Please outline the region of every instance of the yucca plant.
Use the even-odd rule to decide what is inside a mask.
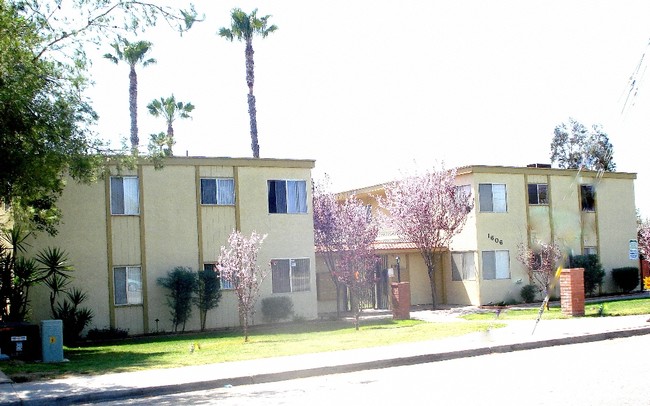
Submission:
[[[51,312],[54,313],[58,295],[64,292],[70,282],[71,274],[73,270],[72,266],[68,262],[67,254],[59,248],[53,247],[49,247],[38,253],[36,257],[36,261],[39,265],[39,272],[41,273],[44,283],[50,290],[50,300]]]
[[[80,340],[83,329],[90,324],[94,316],[92,310],[80,307],[83,302],[87,299],[87,294],[74,287],[72,290],[64,292],[66,296],[62,303],[58,303],[53,311],[53,318],[62,320],[63,326],[63,343],[67,346],[71,346]]]

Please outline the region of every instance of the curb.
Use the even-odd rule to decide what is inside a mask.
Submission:
[[[639,327],[630,329],[543,340],[482,347],[438,353],[434,353],[331,366],[311,368],[299,370],[244,376],[181,384],[106,391],[22,400],[14,393],[12,384],[12,400],[5,399],[9,394],[5,392],[4,400],[0,394],[1,404],[12,405],[41,405],[90,403],[175,394],[180,393],[222,388],[226,386],[238,386],[277,382],[296,379],[393,367],[405,366],[493,354],[513,352],[564,345],[585,343],[650,334],[650,327]]]

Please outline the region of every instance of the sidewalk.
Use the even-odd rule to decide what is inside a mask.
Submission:
[[[212,389],[230,385],[235,386],[277,381],[323,375],[447,360],[457,358],[515,351],[559,345],[588,342],[639,335],[650,334],[649,315],[635,316],[541,320],[533,333],[536,321],[499,321],[508,325],[505,327],[448,339],[389,345],[381,347],[224,363],[199,366],[77,377],[16,384],[0,379],[0,405],[32,405],[84,403]],[[444,315],[428,310],[411,311],[411,318],[429,321],[442,321],[459,320],[453,314]]]

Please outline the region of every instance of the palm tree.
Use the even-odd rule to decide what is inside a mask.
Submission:
[[[246,80],[249,89],[248,98],[248,102],[250,121],[251,145],[254,157],[259,159],[259,147],[257,130],[256,111],[256,101],[253,93],[254,77],[254,65],[252,41],[254,35],[259,35],[264,38],[277,29],[276,25],[267,26],[270,15],[257,18],[257,8],[249,14],[244,13],[241,9],[236,8],[231,11],[231,28],[221,27],[218,35],[232,41],[235,39],[245,42]]]
[[[168,154],[169,156],[173,155],[172,150],[173,143],[175,145],[174,136],[173,123],[176,118],[191,118],[189,113],[196,107],[190,103],[177,102],[173,94],[169,97],[165,98],[155,99],[150,103],[147,106],[149,113],[156,117],[162,116],[166,121],[167,127],[167,132],[166,141]]]
[[[132,43],[123,38],[119,38],[110,46],[114,49],[115,54],[107,53],[103,56],[116,64],[120,61],[124,61],[130,65],[129,82],[129,106],[131,123],[130,138],[133,153],[137,155],[139,143],[137,121],[137,75],[135,69],[136,65],[140,64],[144,67],[157,62],[154,58],[145,59],[146,54],[150,51],[153,43],[146,41],[139,41]]]

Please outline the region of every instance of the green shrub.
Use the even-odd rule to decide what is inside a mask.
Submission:
[[[274,322],[289,318],[293,313],[293,304],[291,298],[284,296],[277,297],[270,297],[262,299],[262,313],[265,320],[270,322]]]
[[[106,340],[123,339],[128,337],[128,332],[127,330],[111,327],[109,328],[100,329],[96,328],[90,329],[87,334],[86,338],[93,341]]]
[[[194,299],[194,303],[199,308],[200,322],[200,330],[204,332],[206,324],[208,311],[217,307],[222,296],[220,280],[218,273],[213,269],[204,269],[203,271],[199,271],[197,280],[196,291],[197,295]]]
[[[182,267],[177,267],[168,273],[166,277],[162,277],[157,280],[158,284],[169,290],[167,303],[170,309],[171,320],[174,327],[174,332],[178,331],[178,326],[182,324],[182,331],[185,331],[185,325],[191,314],[192,306],[192,297],[197,285],[197,275],[190,268]]]
[[[537,294],[538,290],[537,286],[533,284],[529,284],[524,286],[523,286],[520,293],[522,300],[526,303],[530,303],[534,302]]]
[[[630,292],[635,289],[638,285],[640,280],[638,268],[634,267],[624,267],[620,268],[616,268],[612,270],[612,277],[616,286],[625,293]]]
[[[53,318],[62,320],[63,328],[63,344],[67,346],[71,346],[75,344],[80,340],[83,329],[90,323],[94,316],[92,310],[80,307],[81,303],[87,299],[87,294],[74,287],[71,291],[65,291],[66,298],[64,298],[63,303],[57,303],[53,311]]]
[[[601,264],[597,255],[591,254],[587,255],[579,255],[570,257],[570,268],[584,268],[584,289],[586,295],[592,295],[598,286],[602,284],[603,279],[605,275],[605,272]]]

